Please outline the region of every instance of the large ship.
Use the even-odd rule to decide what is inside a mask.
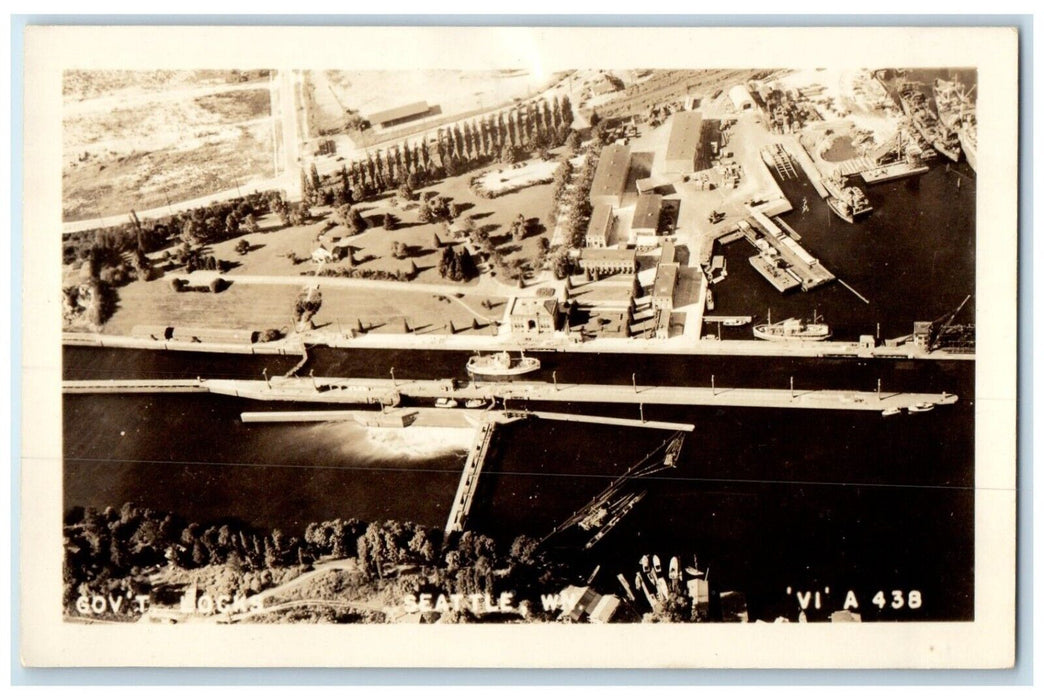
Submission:
[[[469,374],[474,377],[489,377],[502,380],[509,379],[536,371],[542,366],[538,359],[523,355],[513,359],[507,351],[488,355],[476,355],[469,358],[466,367]]]
[[[957,133],[959,140],[967,161],[973,170],[977,170],[977,125],[974,111],[970,111],[963,114],[961,125]]]
[[[939,118],[929,106],[927,97],[912,82],[902,82],[898,88],[898,93],[900,104],[904,112],[924,139],[939,153],[955,162],[960,158],[960,145],[956,133],[947,129],[940,122]]]
[[[795,318],[790,318],[772,324],[770,312],[768,320],[765,324],[759,324],[752,327],[755,338],[771,341],[823,341],[829,339],[832,333],[828,325],[820,323],[821,319],[814,317],[811,323]]]
[[[939,118],[946,128],[956,133],[960,146],[972,168],[977,169],[977,149],[975,104],[970,95],[970,91],[957,79],[949,80],[936,79],[934,83],[934,96]]]
[[[873,208],[864,192],[857,187],[849,186],[841,175],[824,178],[822,181],[829,194],[826,201],[831,210],[846,222],[854,223],[857,218],[872,212]]]

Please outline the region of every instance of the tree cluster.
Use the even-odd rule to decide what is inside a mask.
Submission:
[[[119,509],[71,508],[64,517],[63,604],[70,610],[80,594],[150,594],[150,576],[166,565],[197,572],[192,578],[201,582],[201,588],[223,594],[250,594],[278,584],[322,558],[357,558],[363,580],[375,581],[419,566],[419,576],[401,576],[390,583],[406,592],[451,590],[462,594],[515,592],[516,600],[537,600],[540,594],[561,587],[569,575],[568,567],[540,548],[537,540],[521,535],[505,548],[488,536],[468,531],[445,538],[440,529],[415,523],[390,520],[369,523],[355,519],[335,519],[307,525],[301,539],[277,529],[263,530],[232,519],[202,524],[188,521],[177,515],[128,503]]]
[[[442,248],[437,267],[439,274],[443,278],[459,282],[467,281],[478,275],[477,267],[471,255],[464,246],[447,246]]]
[[[343,165],[339,173],[324,179],[301,171],[302,185],[308,201],[336,206],[367,200],[382,192],[407,186],[409,190],[400,192],[401,198],[409,200],[418,189],[444,177],[453,177],[495,161],[509,163],[524,159],[530,153],[540,153],[564,143],[571,132],[573,113],[568,97],[564,95],[523,104],[508,110],[440,128],[432,141],[424,139],[370,152],[365,158]]]

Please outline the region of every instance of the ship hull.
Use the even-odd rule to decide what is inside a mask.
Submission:
[[[790,334],[774,333],[768,329],[768,326],[763,324],[754,326],[753,333],[756,338],[768,341],[779,342],[818,342],[828,340],[831,336],[831,331],[826,331],[811,333],[800,333]]]
[[[958,134],[965,157],[972,169],[977,171],[977,152],[975,147],[970,147],[970,138],[966,135],[964,130],[961,130]]]
[[[468,361],[466,368],[469,375],[475,378],[482,378],[497,381],[510,381],[518,377],[532,373],[540,369],[540,362],[534,358],[525,357],[510,367],[498,366],[484,363],[473,358]]]

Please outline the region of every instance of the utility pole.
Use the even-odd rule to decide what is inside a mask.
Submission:
[[[390,367],[390,373],[393,384],[393,387],[397,386],[395,377],[394,368],[395,367]]]
[[[264,367],[262,373],[267,385],[270,390],[271,388],[271,384],[269,378],[267,374],[267,366],[265,369]]]
[[[792,375],[790,378],[790,391],[791,397],[793,400],[794,396],[794,380]]]
[[[716,396],[715,380],[715,376],[713,373],[711,376],[711,380],[712,396]]]
[[[632,384],[634,391],[635,394],[639,393],[638,392],[636,382],[636,373],[632,373]]]
[[[641,421],[644,425],[645,421],[644,412],[644,404],[640,402],[639,404]]]
[[[553,370],[552,375],[555,392],[557,393],[558,389],[557,380],[557,372]]]
[[[881,391],[882,383],[880,378],[878,378],[877,381],[877,397],[880,402],[881,399]]]

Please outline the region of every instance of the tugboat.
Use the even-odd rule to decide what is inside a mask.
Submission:
[[[756,338],[771,341],[811,341],[815,342],[827,340],[831,337],[832,333],[828,325],[820,323],[822,319],[814,314],[813,322],[809,323],[795,318],[789,318],[777,323],[771,323],[771,311],[769,311],[768,321],[764,324],[758,324],[753,327],[753,333]]]
[[[469,358],[466,367],[469,374],[474,377],[489,377],[501,380],[509,379],[539,370],[541,366],[540,361],[535,358],[527,357],[523,354],[517,359],[511,357],[507,351],[487,356],[476,355]]]
[[[882,410],[882,416],[887,417],[898,415],[902,413],[902,408],[893,406]]]
[[[920,402],[908,408],[910,413],[918,413],[927,412],[933,410],[935,406],[933,403],[927,402]]]

